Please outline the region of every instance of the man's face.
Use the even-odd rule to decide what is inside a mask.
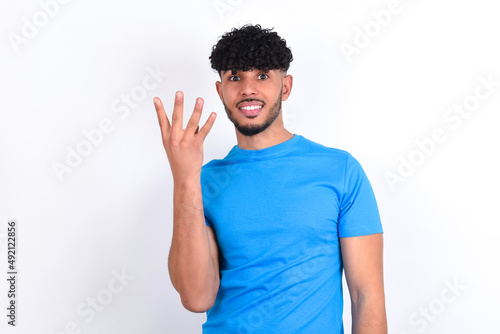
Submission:
[[[287,99],[291,89],[292,77],[279,70],[272,70],[266,71],[254,69],[247,71],[238,71],[234,74],[230,71],[221,72],[221,81],[216,83],[218,93],[223,103],[229,119],[232,121],[238,131],[245,136],[252,136],[261,132],[269,128],[280,115],[281,111],[281,102]]]

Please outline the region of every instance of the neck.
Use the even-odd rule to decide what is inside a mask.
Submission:
[[[239,148],[247,150],[258,150],[273,146],[284,142],[292,138],[294,135],[283,127],[282,123],[280,127],[272,126],[268,127],[267,129],[260,133],[252,136],[246,136],[241,134],[240,132],[236,130],[236,133],[238,145]]]

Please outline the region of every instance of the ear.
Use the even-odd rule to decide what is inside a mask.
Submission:
[[[216,81],[216,89],[219,96],[222,102],[223,102],[222,85],[221,81]]]
[[[293,84],[293,79],[292,75],[285,75],[282,80],[282,101],[286,101],[288,98],[291,92]]]

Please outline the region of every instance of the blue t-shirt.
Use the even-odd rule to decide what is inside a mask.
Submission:
[[[235,145],[224,159],[211,161],[202,167],[201,180],[206,224],[214,228],[219,246],[220,287],[214,305],[207,313],[207,321],[203,325],[203,333],[267,333],[343,333],[342,260],[340,250],[339,237],[350,237],[383,233],[377,205],[372,188],[360,164],[348,152],[323,146],[298,135],[278,145],[259,150],[244,150]]]

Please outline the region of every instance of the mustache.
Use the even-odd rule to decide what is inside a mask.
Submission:
[[[265,104],[265,102],[261,100],[257,99],[250,98],[246,99],[239,101],[236,105],[237,108],[241,103],[247,102],[251,102],[256,101],[262,103],[264,106]]]

